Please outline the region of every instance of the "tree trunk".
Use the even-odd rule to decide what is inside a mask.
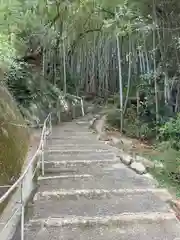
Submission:
[[[122,73],[121,62],[121,58],[120,45],[119,36],[116,36],[117,47],[118,61],[119,78],[119,86],[120,102],[120,115],[121,113],[120,120],[120,129],[122,133],[123,127],[123,91],[122,87],[123,89],[122,84]]]

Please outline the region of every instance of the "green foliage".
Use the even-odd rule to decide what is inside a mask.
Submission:
[[[11,68],[5,79],[6,84],[16,100],[22,113],[25,118],[33,124],[36,123],[42,122],[48,113],[57,108],[57,104],[59,97],[63,95],[58,88],[48,81],[47,82],[39,72],[35,73],[31,67],[25,64],[21,64],[21,68],[17,69]],[[61,104],[63,107],[63,103],[61,100]]]
[[[162,187],[168,187],[171,191],[176,192],[176,193],[179,198],[180,190],[179,184],[180,182],[180,152],[172,148],[170,142],[161,142],[158,146],[156,150],[156,152],[157,152],[155,156],[151,155],[148,157],[152,160],[150,161],[154,161],[164,167],[158,167],[151,170],[151,172],[157,179]]]
[[[128,108],[124,117],[123,132],[129,137],[145,139],[150,139],[154,137],[155,135],[155,131],[151,128],[149,124],[144,122],[139,122],[137,118],[136,112],[136,108],[135,107],[133,108]],[[120,129],[120,110],[114,106],[110,105],[105,111],[107,115],[107,121],[109,125],[118,129]]]
[[[180,148],[180,114],[178,113],[176,117],[177,118],[171,118],[170,120],[160,127],[159,132],[159,140],[162,141],[169,141],[171,147],[177,150],[179,150]]]
[[[0,68],[7,71],[8,67],[13,66],[17,68],[18,66],[18,65],[15,60],[16,56],[16,51],[15,49],[10,42],[9,43],[8,37],[9,36],[0,34]]]

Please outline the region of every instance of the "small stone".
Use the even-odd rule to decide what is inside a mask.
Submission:
[[[151,169],[155,168],[155,163],[145,158],[140,156],[136,156],[136,161],[142,163],[147,169]]]
[[[89,128],[94,128],[94,123],[95,125],[96,118],[93,118],[89,123]]]
[[[163,163],[156,161],[155,162],[155,167],[158,168],[164,168],[164,167]]]
[[[131,163],[130,167],[139,174],[143,174],[146,173],[146,169],[142,163],[138,162],[134,162],[132,163]]]
[[[144,175],[144,176],[151,180],[156,181],[152,175],[148,173],[147,173],[145,174]]]
[[[109,138],[105,132],[103,132],[99,134],[98,133],[97,140],[104,141],[109,141]]]
[[[121,154],[119,156],[121,161],[123,161],[121,162],[127,165],[130,165],[133,161],[132,157],[129,155],[125,154]]]
[[[116,145],[121,143],[122,144],[123,144],[122,140],[113,136],[111,138],[113,144]]]

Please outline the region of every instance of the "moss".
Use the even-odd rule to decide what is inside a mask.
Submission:
[[[28,150],[29,138],[29,133],[28,129],[20,112],[14,100],[10,94],[4,86],[0,86],[0,185],[5,184],[9,184],[16,179],[17,179],[21,171],[22,166]]]

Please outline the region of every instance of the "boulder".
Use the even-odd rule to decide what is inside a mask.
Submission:
[[[132,169],[139,174],[143,174],[146,173],[146,169],[142,163],[138,162],[132,162],[130,166],[131,168]]]
[[[120,159],[122,162],[123,163],[127,165],[129,165],[133,162],[133,158],[129,155],[122,152],[123,153],[119,153],[119,155],[118,155]]]
[[[155,163],[143,157],[137,155],[136,158],[136,162],[139,162],[143,164],[146,168],[147,169],[151,169],[155,168]]]

